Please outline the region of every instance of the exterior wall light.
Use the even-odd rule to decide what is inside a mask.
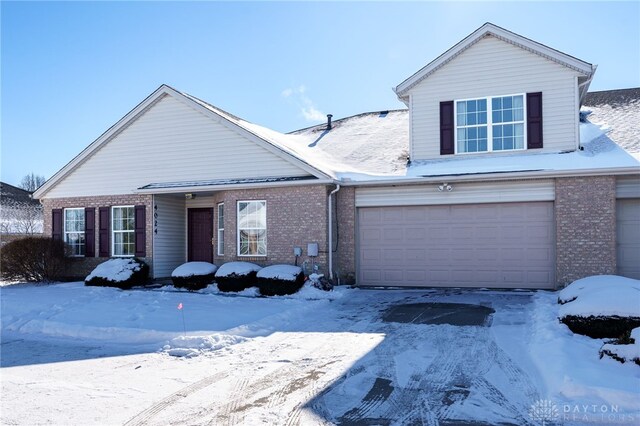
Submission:
[[[438,186],[438,191],[442,192],[446,190],[446,191],[451,192],[453,189],[453,187],[447,183],[446,182]]]

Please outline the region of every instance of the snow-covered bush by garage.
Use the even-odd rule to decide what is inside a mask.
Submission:
[[[129,289],[137,285],[143,285],[147,283],[149,275],[149,268],[146,263],[136,258],[114,258],[106,261],[98,265],[85,279],[85,285],[90,286],[98,286],[117,287],[123,289]]]
[[[304,283],[304,274],[301,267],[289,265],[273,265],[261,269],[256,275],[257,281],[257,285],[262,295],[270,296],[279,295],[287,295],[295,293],[301,288]]]
[[[262,268],[258,265],[248,262],[227,262],[218,269],[215,274],[215,281],[220,291],[227,292],[238,292],[256,285],[256,275]]]
[[[191,291],[199,290],[205,288],[214,281],[217,266],[208,262],[189,262],[179,266],[172,272],[171,276],[173,284],[176,288],[185,288]]]
[[[600,351],[600,357],[607,356],[623,363],[628,362],[633,362],[640,365],[640,327],[632,330],[628,339],[619,339],[618,341],[610,342],[604,345]]]
[[[559,310],[559,319],[575,333],[586,335],[593,338],[618,338],[630,332],[633,328],[640,327],[640,281],[624,277],[608,275],[603,275],[584,278],[574,282],[561,291],[557,301],[562,305]]]

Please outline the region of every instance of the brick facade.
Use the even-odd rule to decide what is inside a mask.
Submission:
[[[615,176],[598,176],[596,177],[579,177],[557,178],[555,187],[556,243],[556,283],[561,286],[566,285],[577,279],[592,275],[616,274],[616,187]]]
[[[225,191],[215,195],[213,208],[218,203],[225,202],[225,243],[225,256],[214,255],[214,263],[219,264],[230,261],[248,261],[262,265],[276,264],[281,263],[292,264],[296,261],[293,252],[294,247],[302,247],[303,255],[297,260],[300,266],[305,265],[310,273],[313,261],[319,266],[320,272],[326,273],[328,260],[327,207],[327,187],[323,185],[309,186],[281,187]],[[237,257],[237,201],[265,200],[267,204],[267,257]],[[319,246],[319,256],[314,260],[307,256],[307,243],[317,242]]]
[[[96,257],[90,258],[86,257],[73,259],[71,270],[69,272],[69,278],[84,278],[96,266],[107,259],[98,257],[99,238],[98,213],[98,207],[105,207],[127,205],[146,205],[146,257],[141,259],[147,263],[152,267],[153,244],[152,229],[152,196],[148,195],[114,195],[110,196],[81,197],[46,199],[42,199],[44,219],[44,236],[51,236],[52,232],[52,209],[77,208],[83,208],[92,207],[96,209],[95,239],[96,247]]]
[[[336,232],[334,236],[334,246],[337,246],[337,250],[334,256],[334,270],[342,283],[347,284],[355,284],[356,277],[355,274],[356,269],[355,264],[356,259],[355,242],[356,235],[355,222],[356,217],[355,196],[355,187],[342,187],[337,194],[334,213],[334,228]]]

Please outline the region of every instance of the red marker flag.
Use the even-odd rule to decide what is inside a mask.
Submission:
[[[178,304],[177,308],[178,310],[182,310],[183,309],[183,305],[182,302]]]

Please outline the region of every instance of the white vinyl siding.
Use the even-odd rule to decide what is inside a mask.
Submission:
[[[640,198],[640,175],[635,175],[631,176],[621,176],[616,179],[616,198]]]
[[[578,140],[578,113],[575,102],[577,94],[577,79],[578,73],[552,61],[491,36],[482,39],[411,89],[411,160],[420,160],[440,158],[439,103],[445,101],[452,101],[458,99],[470,99],[519,93],[542,92],[543,106],[543,130],[544,148],[535,152],[553,152],[576,149]],[[501,155],[495,152],[477,155]]]
[[[138,188],[151,183],[247,178],[305,176],[310,174],[296,166],[175,98],[165,95],[76,169],[64,178],[47,193],[47,198],[125,194],[131,194]]]
[[[484,203],[540,201],[553,201],[555,197],[555,185],[553,180],[549,179],[533,180],[494,182],[466,183],[450,183],[453,191],[439,192],[437,183],[425,185],[414,185],[387,187],[364,187],[356,188],[355,199],[356,207],[377,206],[401,206]]]
[[[222,256],[224,255],[224,203],[219,203],[217,206],[217,255]]]
[[[156,195],[154,198],[154,209],[153,238],[154,244],[153,251],[154,255],[153,268],[154,278],[165,277],[169,277],[174,269],[186,261],[185,246],[186,248],[186,224],[185,201],[183,197],[167,196]]]
[[[84,208],[69,208],[64,210],[64,242],[70,247],[72,256],[81,257],[85,255],[85,213]]]

